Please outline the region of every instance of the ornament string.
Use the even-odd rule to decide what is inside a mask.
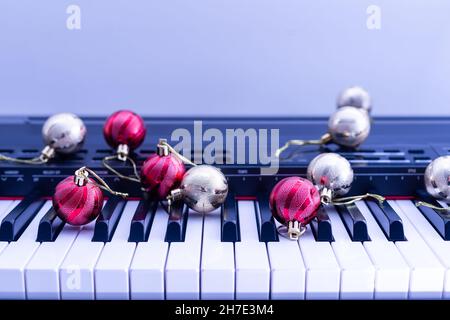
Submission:
[[[316,140],[300,140],[296,139],[287,141],[284,145],[275,152],[275,156],[279,158],[281,154],[282,153],[286,150],[292,145],[298,146],[313,145],[320,145],[325,144],[331,141],[332,139],[331,135],[329,133],[325,133],[320,139]]]
[[[119,155],[113,155],[115,156],[111,156],[105,157],[102,161],[102,163],[105,168],[113,173],[119,177],[119,178],[139,183],[141,183],[141,180],[138,173],[137,166],[134,160],[127,156],[125,161],[128,161],[131,165],[133,169],[133,176],[128,176],[121,173],[110,165],[109,162],[113,160],[120,160]]]
[[[196,166],[198,165],[194,163],[185,157],[175,150],[172,146],[168,144],[166,140],[162,139],[161,139],[159,143],[159,144],[168,148],[171,153],[172,153],[180,159],[183,163],[188,164],[192,166]]]
[[[415,203],[416,207],[418,207],[422,206],[426,207],[442,212],[450,212],[450,207],[439,207],[435,205],[422,201],[419,201]]]
[[[321,197],[321,203],[325,205],[347,205],[352,204],[360,200],[371,198],[377,200],[381,205],[386,199],[386,198],[380,195],[369,193],[367,193],[363,195],[352,196],[348,197],[338,198],[330,200],[326,200],[326,198],[325,197]]]
[[[83,185],[86,181],[87,182],[91,183],[100,188],[114,195],[123,197],[124,198],[128,197],[128,193],[124,193],[112,190],[106,182],[97,174],[92,170],[86,167],[82,167],[75,172],[76,179],[76,183],[79,185]],[[93,176],[98,182],[93,181],[88,179],[89,174]]]
[[[0,161],[6,161],[23,164],[39,165],[44,164],[48,162],[48,159],[41,156],[30,159],[19,159],[6,156],[2,154],[0,154]]]

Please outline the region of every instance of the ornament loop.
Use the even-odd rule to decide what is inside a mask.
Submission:
[[[421,201],[419,201],[415,203],[416,207],[418,207],[422,206],[430,208],[438,211],[450,213],[450,207],[439,207],[434,205],[427,202]]]
[[[133,168],[133,175],[135,176],[127,176],[121,173],[117,170],[112,167],[108,162],[112,160],[121,160],[121,156],[118,154],[113,156],[105,157],[102,162],[103,166],[116,175],[120,178],[123,179],[139,183],[141,183],[141,179],[140,178],[137,170],[137,166],[135,162],[132,158],[128,157],[125,158],[125,162],[126,161],[130,162]]]
[[[160,139],[158,145],[158,151],[160,147],[161,148],[166,148],[172,153],[180,159],[183,163],[188,164],[192,166],[196,166],[197,165],[182,155],[178,152],[171,146],[168,143],[166,139]]]
[[[376,200],[381,204],[386,200],[386,198],[380,195],[368,193],[367,193],[363,195],[361,195],[339,198],[334,199],[327,203],[321,197],[321,200],[322,204],[327,205],[345,205],[352,204],[360,200],[366,199],[368,198],[372,198]]]
[[[128,197],[128,193],[124,193],[112,190],[106,182],[97,174],[92,170],[86,167],[82,167],[76,171],[75,174],[75,183],[79,186],[84,186],[89,181],[88,177],[90,173],[98,182],[91,182],[100,188],[104,190],[109,192],[114,195],[123,197],[124,198]]]
[[[280,235],[288,239],[296,241],[297,240],[306,232],[307,228],[307,227],[301,224],[297,221],[288,221],[288,226],[282,225],[278,226],[277,230]]]
[[[49,146],[46,146],[41,152],[40,156],[32,158],[33,159],[19,159],[6,156],[2,154],[0,154],[0,161],[6,161],[23,164],[37,165],[41,165],[46,163],[52,158],[55,156],[55,150]]]
[[[319,140],[295,140],[297,139],[287,141],[284,145],[275,152],[275,156],[279,158],[282,152],[283,152],[288,149],[291,145],[301,146],[308,145],[320,145],[329,143],[332,139],[331,135],[329,133],[325,133]]]

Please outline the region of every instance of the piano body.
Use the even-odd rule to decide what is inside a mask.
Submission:
[[[184,205],[173,205],[168,213],[166,207],[142,195],[138,185],[122,182],[102,168],[101,159],[114,152],[104,142],[101,129],[105,119],[98,117],[85,117],[89,135],[83,150],[72,156],[58,157],[45,165],[37,166],[0,162],[0,298],[9,299],[423,299],[450,298],[450,217],[434,209],[414,206],[414,198],[424,199],[423,172],[431,159],[450,153],[450,118],[374,118],[370,138],[357,150],[339,149],[332,144],[321,147],[289,148],[288,159],[281,159],[276,175],[261,175],[259,164],[236,164],[236,152],[226,149],[223,164],[218,164],[228,179],[230,191],[224,206],[212,213],[203,215],[190,211]],[[268,195],[273,185],[282,177],[294,175],[304,176],[309,162],[318,152],[338,152],[350,161],[356,175],[350,194],[379,193],[390,199],[382,205],[371,201],[360,201],[353,205],[321,208],[317,218],[297,242],[279,236],[269,210]],[[203,129],[214,128],[225,134],[226,129],[279,129],[280,144],[291,138],[317,138],[327,130],[326,118],[180,118],[162,118],[144,118],[148,129],[145,144],[133,155],[139,164],[152,152],[159,138],[170,139],[174,130],[182,128],[194,134],[194,121],[202,120]],[[97,221],[82,227],[65,226],[52,209],[51,198],[55,184],[85,164],[100,173],[113,188],[131,193],[131,198],[126,200],[109,196]],[[0,122],[0,153],[16,157],[31,158],[38,154],[42,145],[40,131],[45,117],[1,117]],[[123,171],[131,173],[130,168],[122,167]]]

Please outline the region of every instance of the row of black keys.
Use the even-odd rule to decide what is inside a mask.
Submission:
[[[39,211],[46,201],[35,195],[30,195],[22,200],[2,221],[0,227],[0,241],[16,241]],[[116,197],[111,197],[107,202],[96,222],[92,241],[101,242],[107,242],[111,240],[126,204],[126,200]],[[392,241],[405,241],[402,222],[400,218],[387,201],[382,204],[367,200],[367,205],[388,239]],[[131,222],[129,238],[129,242],[147,242],[158,202],[141,200]],[[239,213],[235,195],[230,193],[221,210],[222,223],[221,228],[221,238],[223,242],[235,242],[240,241]],[[355,204],[336,207],[353,241],[370,241],[365,219]],[[270,212],[267,195],[262,194],[256,197],[255,208],[258,223],[260,242],[278,241],[277,227]],[[165,240],[169,242],[180,242],[184,241],[187,220],[189,216],[187,207],[180,202],[172,205],[168,210],[169,216]],[[37,238],[38,242],[49,242],[54,241],[65,224],[56,214],[52,207],[40,221]],[[450,216],[427,207],[419,207],[429,221],[445,240],[450,240]],[[319,210],[317,221],[312,228],[316,241],[334,242],[330,219],[324,210]],[[430,198],[426,200],[433,202]],[[439,204],[434,200],[435,205]]]

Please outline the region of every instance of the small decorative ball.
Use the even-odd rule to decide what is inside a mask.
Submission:
[[[287,177],[278,182],[272,190],[269,201],[272,214],[275,219],[284,225],[285,225],[290,221],[297,221],[302,225],[306,225],[316,216],[320,203],[320,197],[318,191],[311,182],[306,179],[299,177]]]
[[[146,128],[142,118],[134,112],[126,110],[122,110],[114,113],[107,119],[103,129],[103,133],[106,141],[112,148],[116,148],[120,145],[125,145],[132,150],[138,148],[142,143],[146,134]]]
[[[186,171],[184,164],[180,159],[171,153],[165,156],[154,154],[148,157],[141,168],[141,181],[145,190],[145,191],[161,200],[166,198],[170,191],[179,187]]]
[[[321,191],[325,188],[331,190],[332,199],[335,196],[341,196],[347,194],[350,190],[354,175],[351,165],[347,159],[336,153],[322,153],[315,157],[308,166],[307,171],[307,178]]]
[[[428,193],[432,196],[436,198],[445,200],[446,202],[450,202],[450,156],[442,156],[433,160],[427,167],[425,171],[424,178],[426,189]]]
[[[210,165],[198,165],[188,170],[183,177],[180,188],[185,203],[192,209],[200,213],[207,213],[213,211],[224,203],[228,192],[228,184],[226,178],[220,170]]]
[[[100,188],[92,183],[91,178],[87,184],[83,186],[79,186],[75,184],[73,176],[70,176],[58,183],[53,196],[53,206],[59,218],[70,225],[79,226],[84,225],[96,219],[102,210],[104,197]]]
[[[363,88],[358,86],[354,86],[346,89],[342,91],[339,95],[337,99],[337,107],[339,108],[347,106],[350,106],[362,109],[370,113],[372,105],[371,104],[371,98],[368,92]]]
[[[65,154],[69,154],[77,152],[82,146],[85,140],[87,130],[82,120],[76,115],[69,113],[61,113],[49,117],[44,124],[42,130],[42,134],[44,141],[44,143],[52,148],[57,152]]]
[[[370,132],[371,123],[368,113],[354,107],[347,107],[338,108],[330,118],[328,124],[328,130],[334,142],[342,146],[354,148],[363,143],[367,138]]]

